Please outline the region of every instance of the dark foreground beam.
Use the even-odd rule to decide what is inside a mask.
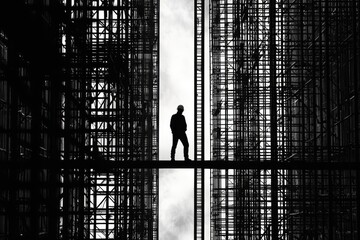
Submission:
[[[330,163],[322,162],[324,163],[284,162],[278,162],[276,163],[268,161],[260,162],[244,162],[222,161],[197,161],[199,162],[192,161],[188,162],[182,161],[106,161],[65,161],[53,162],[47,161],[49,162],[40,162],[35,165],[30,165],[30,163],[22,163],[0,162],[0,168],[33,169],[92,169],[100,171],[109,172],[115,171],[119,169],[193,169],[197,168],[210,169],[256,169],[269,170],[273,169],[286,170],[336,170],[359,170],[360,168],[359,164],[355,163],[348,163],[334,162]]]

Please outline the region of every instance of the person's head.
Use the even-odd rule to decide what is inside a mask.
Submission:
[[[177,111],[181,113],[184,111],[184,106],[183,105],[179,105],[177,108]]]

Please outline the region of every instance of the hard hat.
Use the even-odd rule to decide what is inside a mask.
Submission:
[[[184,110],[184,106],[183,105],[179,105],[177,108],[177,110],[182,110],[183,111]]]

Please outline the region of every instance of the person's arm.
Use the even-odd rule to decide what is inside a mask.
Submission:
[[[187,131],[187,125],[184,115],[183,118],[184,116],[184,121],[185,131]]]
[[[174,118],[173,120],[174,116],[171,117],[170,125],[171,131],[174,132]]]

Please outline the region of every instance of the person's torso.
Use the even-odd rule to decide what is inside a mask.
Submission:
[[[185,117],[183,115],[179,114],[175,114],[172,116],[173,120],[173,131],[176,133],[184,133],[186,130],[186,124]]]

